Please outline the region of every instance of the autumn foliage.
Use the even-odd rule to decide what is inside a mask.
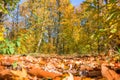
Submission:
[[[57,53],[62,54],[67,53],[65,54],[74,53],[84,54],[88,53],[95,54],[102,52],[106,52],[110,50],[111,49],[115,50],[116,52],[120,52],[120,48],[119,50],[120,44],[120,29],[119,24],[120,14],[120,10],[119,6],[120,2],[115,0],[108,0],[110,1],[102,0],[86,0],[82,2],[79,6],[73,6],[70,1],[70,0],[35,0],[27,0],[19,3],[19,0],[16,0],[13,2],[10,0],[8,1],[0,1],[1,6],[0,7],[0,53],[14,54],[17,53],[23,54],[24,53]]]
[[[120,80],[120,25],[119,27],[120,21],[120,0],[85,0],[77,6],[73,5],[70,0],[22,0],[24,1],[18,0],[0,0],[0,58],[0,80]]]

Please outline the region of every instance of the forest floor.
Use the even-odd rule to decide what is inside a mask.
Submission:
[[[0,80],[120,80],[120,65],[119,60],[120,62],[120,56],[116,55],[106,55],[88,56],[68,56],[70,57],[62,56],[58,56],[58,55],[50,57],[51,56],[39,56],[21,55],[0,55]]]

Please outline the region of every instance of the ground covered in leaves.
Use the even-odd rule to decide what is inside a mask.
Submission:
[[[120,74],[119,76],[120,70],[119,56],[111,56],[105,55],[91,56],[73,57],[63,57],[59,56],[53,57],[46,57],[36,56],[38,57],[31,56],[21,55],[23,56],[18,55],[14,55],[10,56],[6,55],[0,55],[0,80],[120,80]]]

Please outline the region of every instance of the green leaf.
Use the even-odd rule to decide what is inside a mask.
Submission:
[[[15,51],[14,48],[9,48],[10,55],[11,53],[12,55]]]
[[[21,45],[19,41],[17,41],[16,44],[17,48],[18,47]]]
[[[1,5],[0,4],[0,9],[3,13],[3,9]]]
[[[3,49],[2,50],[1,52],[4,54],[7,53],[7,49],[5,48]]]
[[[95,36],[95,34],[92,34],[90,37],[90,39],[93,39]]]
[[[110,3],[115,3],[117,1],[115,0],[110,0]]]
[[[117,32],[117,28],[116,30],[115,28],[111,30],[110,33],[116,33]]]
[[[6,49],[6,54],[10,54],[10,53],[9,49]]]
[[[0,44],[0,48],[3,48],[5,45],[6,44]]]
[[[7,45],[9,48],[13,48],[14,46],[14,44],[12,42],[11,44],[7,44]]]
[[[100,32],[102,32],[106,31],[106,29],[99,29]]]
[[[14,62],[12,65],[14,70],[17,66],[17,62]]]
[[[8,14],[8,10],[0,6],[0,10],[1,9],[3,13]]]
[[[114,16],[116,14],[114,13],[113,13],[109,16],[108,17],[106,20],[107,21],[111,20]]]
[[[86,48],[90,48],[90,45],[86,45]]]
[[[5,43],[8,44],[9,44],[10,41],[7,39],[5,39]]]
[[[120,52],[120,47],[118,50],[119,54]]]

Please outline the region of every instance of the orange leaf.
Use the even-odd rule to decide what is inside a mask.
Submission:
[[[20,79],[26,78],[27,77],[27,73],[25,69],[22,69],[22,71],[18,70],[17,71],[13,70],[11,70],[11,72],[12,74]]]
[[[56,73],[45,71],[39,68],[32,68],[34,69],[30,69],[28,72],[29,74],[39,77],[50,78],[55,79],[53,78],[57,77],[62,75]]]

